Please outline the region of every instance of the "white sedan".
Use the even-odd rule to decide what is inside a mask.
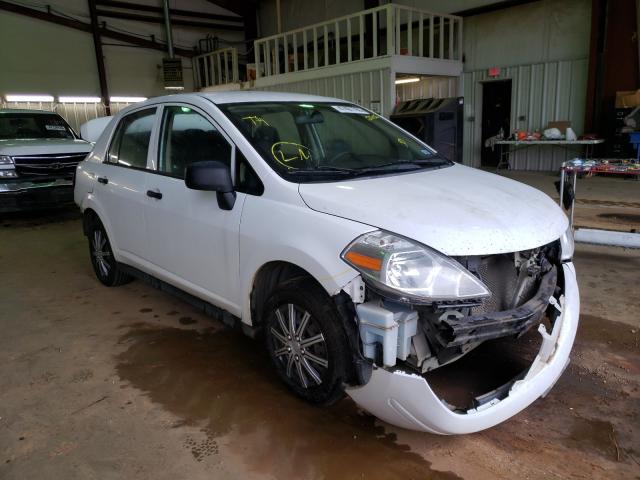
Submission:
[[[579,296],[572,259],[573,240],[566,216],[548,196],[526,185],[448,161],[427,145],[376,114],[343,100],[307,95],[259,92],[231,92],[216,94],[186,94],[155,98],[123,110],[111,121],[76,174],[75,201],[83,211],[93,267],[99,280],[107,286],[120,285],[135,276],[181,296],[229,323],[239,323],[247,333],[263,338],[277,373],[293,393],[314,404],[329,404],[346,393],[364,408],[385,421],[408,428],[442,434],[469,433],[494,426],[524,409],[551,388],[566,367],[578,324]],[[534,328],[540,330],[540,349],[533,362],[511,381],[458,405],[434,392],[424,376],[459,359],[486,341],[515,339]]]

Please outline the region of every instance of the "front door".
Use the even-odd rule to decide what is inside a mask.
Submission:
[[[489,138],[495,136],[502,129],[506,139],[510,134],[511,96],[512,84],[510,78],[509,80],[491,81],[482,84],[482,128],[481,167],[496,167],[499,162],[499,148],[485,147],[485,141]]]
[[[185,186],[184,177],[186,166],[193,162],[214,160],[226,163],[231,169],[234,147],[212,120],[192,106],[182,105],[164,105],[161,114],[162,118],[155,170],[147,179],[148,198],[145,213],[149,257],[156,275],[192,294],[217,305],[235,314],[239,314],[239,234],[240,218],[245,194],[238,193],[233,210],[223,210],[218,205],[216,192],[191,190]]]

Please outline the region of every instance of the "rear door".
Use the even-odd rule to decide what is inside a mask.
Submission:
[[[207,300],[235,314],[239,314],[239,225],[245,194],[238,192],[233,210],[222,210],[218,205],[216,192],[191,190],[186,187],[184,180],[185,169],[192,162],[215,160],[227,164],[232,171],[236,148],[210,116],[193,105],[179,104],[167,104],[162,107],[157,152],[154,162],[155,173],[150,175],[146,186],[148,194],[145,211],[145,220],[147,232],[148,257],[153,266],[155,275],[199,297]]]
[[[110,144],[107,157],[97,172],[97,182],[94,188],[94,193],[105,214],[103,221],[107,224],[112,245],[117,249],[118,254],[124,262],[142,267],[147,256],[144,208],[147,202],[146,189],[148,173],[147,166],[150,160],[150,146],[156,135],[156,116],[158,108],[154,106],[135,111],[123,117],[116,128]]]

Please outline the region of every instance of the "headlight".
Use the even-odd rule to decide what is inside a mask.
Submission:
[[[18,176],[15,171],[14,162],[12,157],[4,155],[0,155],[0,178],[14,178]]]
[[[361,273],[365,281],[370,281],[374,287],[398,295],[403,299],[411,299],[423,302],[472,299],[487,297],[492,294],[483,283],[458,263],[428,247],[384,231],[378,230],[359,237],[346,248],[341,256],[346,262]]]
[[[569,226],[565,233],[560,237],[561,261],[571,261],[574,254],[575,248],[574,240],[573,231],[571,226]]]

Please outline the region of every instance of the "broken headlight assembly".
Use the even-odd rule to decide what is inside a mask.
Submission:
[[[561,262],[567,262],[572,260],[574,254],[575,248],[573,230],[570,224],[565,232],[560,238]]]
[[[364,280],[375,290],[400,301],[424,304],[441,301],[456,301],[485,298],[492,295],[483,282],[457,262],[430,248],[413,241],[385,231],[378,230],[363,235],[354,240],[343,252],[341,256],[343,260],[362,274]]]

